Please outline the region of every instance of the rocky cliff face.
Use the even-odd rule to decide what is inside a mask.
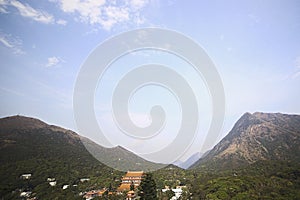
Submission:
[[[253,114],[246,113],[237,121],[233,128],[226,137],[223,138],[209,153],[194,164],[191,168],[200,168],[205,167],[225,169],[228,168],[233,168],[253,163],[260,160],[277,160],[296,161],[300,161],[300,115],[290,115],[278,113],[261,113],[257,112]]]

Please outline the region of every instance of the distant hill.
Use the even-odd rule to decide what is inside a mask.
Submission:
[[[96,144],[90,140],[82,137],[82,141],[87,148],[91,151],[94,152],[94,156],[100,161],[115,169],[123,171],[144,171],[146,172],[151,171],[165,167],[168,165],[164,164],[154,163],[146,160],[136,155],[132,152],[120,146],[115,147],[111,148],[105,148],[101,146]]]
[[[230,169],[243,166],[254,163],[261,160],[276,160],[285,161],[300,162],[300,115],[292,115],[277,113],[263,113],[257,112],[253,114],[246,113],[238,120],[231,131],[207,154],[190,167],[192,169],[199,169],[203,168],[216,169]]]
[[[87,138],[83,138],[76,133],[72,131],[61,128],[57,126],[49,125],[37,119],[21,116],[13,116],[0,119],[0,197],[8,197],[4,199],[9,199],[13,198],[23,190],[33,190],[42,200],[46,197],[42,195],[47,195],[47,199],[51,199],[51,190],[57,189],[55,197],[59,194],[63,184],[77,185],[80,178],[92,177],[90,182],[83,185],[79,185],[76,190],[83,190],[95,187],[107,187],[109,184],[118,185],[117,179],[121,177],[123,173],[103,164],[93,157],[86,149],[82,142],[94,149],[99,154],[105,154],[110,161],[116,165],[122,166],[131,170],[140,169],[143,167],[147,169],[157,164],[146,161],[121,147],[109,148],[105,148],[98,145]],[[28,184],[20,179],[20,174],[32,173],[32,178]],[[57,181],[57,186],[52,188],[49,185],[45,180],[49,177],[54,177]],[[69,198],[74,199],[73,192]],[[66,195],[66,191],[64,191],[63,195]]]
[[[203,154],[199,152],[196,152],[196,153],[192,155],[187,159],[184,162],[179,160],[179,161],[174,162],[174,166],[175,165],[184,169],[187,169],[193,164],[200,159]]]

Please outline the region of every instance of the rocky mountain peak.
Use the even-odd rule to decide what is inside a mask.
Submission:
[[[192,167],[198,167],[202,165],[213,165],[219,167],[226,167],[230,168],[252,163],[261,160],[300,160],[300,115],[292,115],[277,113],[265,113],[257,112],[252,114],[246,113],[238,120],[228,135],[223,138],[207,155],[195,163]]]

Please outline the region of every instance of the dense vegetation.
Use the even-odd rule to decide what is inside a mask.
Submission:
[[[247,199],[288,199],[290,200],[295,199],[300,199],[300,167],[299,163],[275,161],[260,161],[248,166],[234,170],[218,171],[219,172],[206,170],[194,172],[194,178],[190,189],[193,194],[193,199],[210,199],[215,200],[220,199],[225,200],[234,199],[238,200]]]
[[[20,131],[20,130],[11,131],[9,135],[6,135],[4,140],[4,133],[1,134],[1,139],[0,176],[0,196],[4,199],[14,199],[18,197],[21,191],[31,191],[40,199],[62,199],[79,197],[78,192],[107,187],[111,184],[116,188],[120,181],[119,180],[123,173],[112,169],[102,164],[90,155],[79,141],[72,138],[63,139],[66,135],[60,132],[54,132],[48,129],[36,129],[35,131],[27,130]],[[47,178],[55,178],[57,182],[57,186],[51,187],[47,181]],[[28,173],[33,174],[29,180],[21,180],[20,175]],[[90,178],[90,180],[83,183],[80,182],[80,178]],[[71,185],[68,189],[62,191],[62,185]],[[78,186],[73,187],[74,184]]]
[[[139,196],[141,200],[157,200],[157,191],[156,184],[153,178],[152,179],[152,174],[148,173],[142,178],[142,179],[141,183],[138,189],[138,196]]]
[[[158,189],[162,189],[166,187],[164,186],[168,186],[171,188],[176,188],[176,186],[185,185],[191,185],[192,182],[191,182],[194,178],[192,171],[188,170],[185,170],[173,165],[170,165],[166,167],[156,171],[153,174],[154,180],[155,178],[156,184]]]

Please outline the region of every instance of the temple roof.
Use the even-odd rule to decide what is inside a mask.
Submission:
[[[130,184],[124,184],[124,183],[120,185],[117,190],[120,191],[125,191],[130,190]]]
[[[132,176],[130,177],[134,176],[138,176],[140,177],[145,173],[143,171],[128,171],[125,176]]]

